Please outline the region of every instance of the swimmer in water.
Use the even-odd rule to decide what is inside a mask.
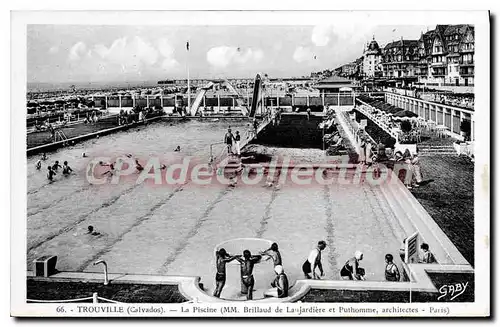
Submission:
[[[87,234],[94,236],[97,236],[101,234],[93,229],[95,228],[91,225],[88,226]]]
[[[241,283],[241,293],[247,295],[247,300],[253,300],[253,289],[255,282],[253,275],[253,269],[255,264],[261,260],[261,256],[259,255],[252,256],[250,250],[244,250],[243,255],[243,259],[241,255],[234,257],[240,263]]]
[[[175,150],[173,151],[176,152],[180,152],[181,150],[180,146],[177,146]]]
[[[110,165],[109,163],[110,170],[103,173],[102,175],[107,175],[105,174],[113,175],[115,171],[114,169],[114,165],[112,162]],[[104,166],[108,166],[108,164],[104,165],[103,163]]]
[[[142,171],[144,169],[142,165],[139,163],[137,159],[135,160],[136,166],[137,171]]]
[[[161,164],[160,169],[161,170],[163,170],[167,168],[168,167],[164,164]]]
[[[59,169],[57,168],[62,168],[62,167],[59,163],[59,161],[55,161],[55,162],[52,167],[53,170],[56,171]]]
[[[214,291],[213,296],[220,298],[221,293],[226,281],[226,263],[233,261],[235,258],[235,256],[230,256],[223,247],[220,250],[216,252],[216,270],[217,268],[215,279],[216,283],[216,287]]]
[[[84,156],[84,158],[88,156],[86,154],[85,151],[82,155],[83,158]]]
[[[73,172],[72,168],[70,167],[69,166],[67,161],[64,161],[63,166],[63,172],[62,170],[63,175],[68,175],[72,172]]]
[[[56,174],[56,173],[52,168],[51,166],[48,166],[48,170],[47,177],[50,182],[53,182],[53,179]]]
[[[43,153],[42,157],[41,158],[42,161],[44,161],[48,159],[48,156],[47,158],[46,153]]]
[[[35,165],[36,169],[39,170],[41,169],[41,160],[38,160]]]

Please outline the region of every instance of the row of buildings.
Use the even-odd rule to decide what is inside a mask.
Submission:
[[[375,38],[367,44],[361,57],[334,70],[336,75],[352,78],[370,80],[385,80],[400,85],[408,85],[417,84],[447,86],[474,86],[474,25],[437,25],[435,29],[421,34],[419,39],[402,39],[388,43],[384,47],[380,47]]]

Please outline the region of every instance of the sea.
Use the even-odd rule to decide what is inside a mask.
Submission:
[[[69,82],[57,83],[35,82],[27,82],[27,92],[46,92],[69,91],[74,89],[79,90],[109,90],[120,89],[141,88],[145,88],[154,87],[158,86],[157,81],[148,81],[126,82],[115,82],[113,81],[109,82]]]

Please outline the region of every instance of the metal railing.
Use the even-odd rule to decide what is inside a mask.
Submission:
[[[78,299],[56,300],[43,300],[27,299],[26,301],[30,303],[66,303],[81,302],[85,301],[92,300],[92,303],[99,303],[99,301],[104,302],[118,304],[122,304],[125,302],[121,302],[105,298],[98,296],[98,293],[94,292],[91,297],[78,298]]]

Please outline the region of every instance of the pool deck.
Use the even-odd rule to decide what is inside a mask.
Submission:
[[[439,291],[427,273],[458,274],[474,274],[473,270],[470,266],[423,264],[410,264],[408,268],[411,272],[412,280],[408,282],[349,281],[315,280],[300,279],[289,289],[289,296],[285,298],[269,298],[247,301],[245,303],[278,303],[297,302],[302,300],[313,290],[346,291],[381,292],[401,292],[428,293],[437,298]],[[171,276],[127,274],[108,274],[110,288],[116,284],[170,285],[177,285],[180,293],[188,302],[197,303],[209,303],[232,302],[232,300],[222,299],[211,296],[200,288],[200,278],[193,276]],[[103,283],[103,273],[79,272],[60,272],[47,278],[35,276],[33,271],[27,271],[28,279],[36,281],[65,283],[67,282]]]

